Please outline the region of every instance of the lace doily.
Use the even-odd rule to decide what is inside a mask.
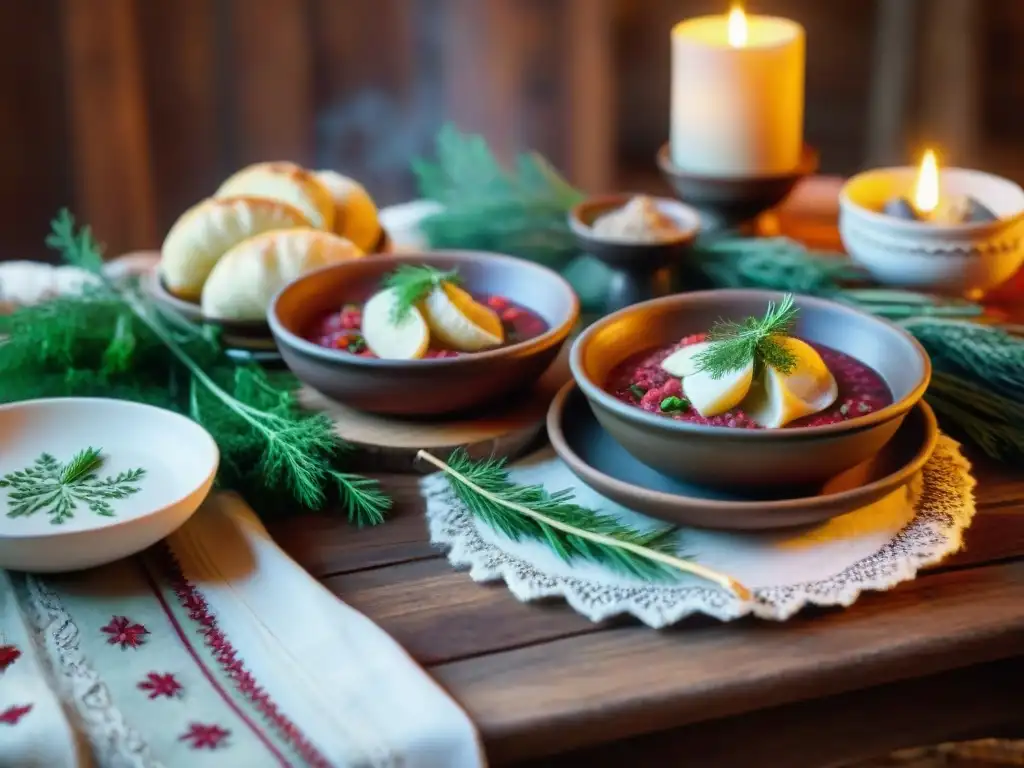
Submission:
[[[641,581],[590,563],[566,564],[540,543],[511,540],[476,520],[454,495],[442,473],[423,478],[421,488],[426,501],[431,542],[447,548],[450,562],[480,582],[503,580],[520,601],[560,597],[581,614],[595,621],[626,613],[655,628],[667,626],[698,612],[727,621],[750,614],[767,619],[784,620],[807,605],[850,606],[864,590],[885,590],[914,577],[919,569],[936,563],[962,547],[962,534],[974,517],[974,479],[956,441],[941,435],[935,452],[915,481],[876,503],[813,528],[782,532],[722,532],[683,528],[680,537],[684,553],[699,562],[734,577],[752,589],[754,599],[745,603],[727,591],[694,578],[668,585]],[[662,525],[615,504],[581,483],[549,448],[513,465],[510,478],[519,483],[542,483],[549,491],[572,487],[581,503],[616,515],[636,527]]]

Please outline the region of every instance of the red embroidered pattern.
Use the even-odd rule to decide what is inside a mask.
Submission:
[[[0,672],[4,671],[16,661],[21,656],[21,652],[15,645],[0,645]]]
[[[111,636],[107,639],[109,644],[119,644],[122,649],[140,647],[145,641],[144,635],[150,634],[143,625],[131,622],[126,616],[113,616],[109,624],[100,629]]]
[[[137,688],[149,691],[149,699],[154,699],[160,696],[164,696],[168,698],[174,698],[183,690],[183,686],[175,679],[174,675],[169,673],[165,674],[151,672],[147,674],[147,679],[137,684]]]
[[[11,725],[16,725],[24,715],[28,713],[33,708],[32,704],[19,706],[17,705],[11,707],[0,713],[0,723]]]
[[[276,704],[258,684],[253,675],[246,669],[229,640],[219,628],[216,620],[202,595],[185,577],[169,546],[163,545],[155,549],[172,588],[182,607],[188,611],[189,618],[198,624],[205,643],[212,650],[217,661],[230,677],[237,688],[290,744],[301,757],[313,768],[331,768],[331,764],[326,759],[290,719],[281,712]]]
[[[189,741],[191,749],[208,749],[212,750],[224,746],[223,742],[230,735],[230,731],[223,729],[216,725],[206,725],[199,723],[191,723],[188,731],[179,737],[179,741]]]

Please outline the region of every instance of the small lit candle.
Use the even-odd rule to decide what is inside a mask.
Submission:
[[[805,32],[799,24],[779,17],[747,16],[738,5],[727,14],[694,18],[678,23],[672,30],[671,156],[675,165],[685,172],[718,177],[748,177],[790,173],[799,166],[803,143],[805,46]]]
[[[940,197],[938,164],[935,152],[929,148],[924,154],[918,172],[914,188],[913,203],[919,217],[924,219],[934,215],[939,206]]]

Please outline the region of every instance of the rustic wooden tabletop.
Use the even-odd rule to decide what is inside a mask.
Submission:
[[[464,707],[478,727],[492,764],[565,765],[672,765],[801,768],[839,765],[901,747],[1013,732],[1024,721],[1024,468],[1001,467],[969,452],[976,465],[978,513],[961,554],[890,592],[864,595],[848,610],[809,610],[782,624],[745,620],[727,624],[693,619],[669,631],[654,631],[626,620],[594,624],[562,604],[522,604],[502,585],[480,585],[450,567],[443,554],[430,546],[416,476],[382,476],[397,502],[393,518],[385,527],[356,531],[338,519],[310,515],[277,522],[270,529],[279,543],[333,592],[391,633]],[[834,184],[824,179],[794,198],[772,226],[819,246],[835,245]]]

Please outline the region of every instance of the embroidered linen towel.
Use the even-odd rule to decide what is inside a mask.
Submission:
[[[100,766],[246,766],[473,768],[485,764],[476,734],[467,716],[385,632],[330,594],[277,547],[249,507],[234,494],[216,494],[184,528],[141,556],[90,571],[44,578],[21,574],[0,575],[0,766],[69,768],[96,764]],[[75,732],[79,731],[89,746],[82,749]]]

